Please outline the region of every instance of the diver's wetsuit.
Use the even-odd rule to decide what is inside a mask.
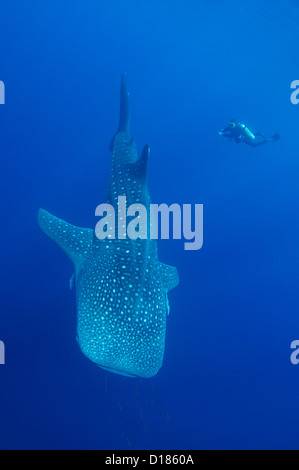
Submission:
[[[234,121],[231,121],[229,126],[220,131],[219,135],[230,138],[230,139],[234,139],[237,144],[242,142],[250,146],[255,147],[262,145],[269,142],[273,142],[279,139],[280,136],[277,134],[270,138],[266,138],[262,132],[258,132],[254,135],[244,124],[238,123]],[[264,139],[257,141],[256,139],[257,135]]]

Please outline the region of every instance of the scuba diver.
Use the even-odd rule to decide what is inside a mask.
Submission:
[[[239,123],[234,119],[229,121],[229,125],[218,133],[219,136],[227,137],[231,140],[233,138],[237,144],[242,142],[250,146],[255,147],[262,145],[269,142],[273,142],[277,141],[280,137],[279,133],[274,135],[270,138],[266,138],[262,132],[258,132],[254,134],[244,125],[246,124]],[[262,140],[256,138],[257,136],[262,137]]]

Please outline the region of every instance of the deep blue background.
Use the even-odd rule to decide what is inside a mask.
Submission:
[[[0,448],[208,449],[213,448],[299,448],[298,407],[299,368],[290,364],[290,341],[299,338],[299,263],[298,238],[299,108],[290,103],[290,83],[299,78],[298,61],[298,2],[274,0],[183,1],[131,0],[59,0],[48,2],[1,1],[0,32],[0,78],[6,84],[6,104],[0,107],[1,197],[1,292],[0,337],[6,344],[6,365],[0,367]],[[108,146],[117,126],[120,74],[126,72],[132,111],[132,131],[140,151],[146,142],[150,143],[149,187],[153,203],[204,203],[204,247],[196,252],[183,251],[183,241],[159,241],[160,260],[178,267],[181,283],[171,294],[164,366],[156,377],[148,380],[133,380],[101,371],[81,354],[76,341],[75,293],[67,288],[73,268],[66,256],[40,232],[35,217],[40,206],[76,225],[95,227],[94,207],[105,201],[111,158]],[[254,149],[221,139],[216,133],[233,117],[245,122],[254,131],[263,130],[269,135],[280,132],[281,141]]]

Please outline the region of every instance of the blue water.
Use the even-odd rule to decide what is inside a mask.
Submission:
[[[290,342],[299,338],[298,247],[299,108],[290,103],[290,83],[298,78],[298,2],[265,0],[222,1],[92,0],[1,2],[0,75],[6,86],[6,104],[0,106],[1,192],[1,287],[0,338],[6,345],[6,365],[0,367],[0,448],[184,449],[299,448],[298,407],[299,368],[290,363]],[[145,142],[151,145],[148,182],[153,203],[204,203],[204,245],[200,251],[183,251],[183,241],[159,241],[159,259],[179,269],[180,285],[171,292],[164,365],[156,377],[145,380],[124,378],[99,369],[81,354],[76,341],[75,293],[67,287],[73,268],[67,257],[39,231],[36,219],[39,206],[76,225],[95,227],[94,207],[106,200],[111,158],[108,145],[117,127],[120,75],[124,72],[127,78],[132,114],[132,131],[140,152]],[[229,142],[216,134],[232,117],[246,123],[253,131],[264,130],[269,136],[279,131],[282,140],[255,149]]]

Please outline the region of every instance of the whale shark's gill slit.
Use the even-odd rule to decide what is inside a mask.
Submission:
[[[108,371],[131,377],[153,377],[162,365],[165,345],[166,319],[169,308],[167,293],[178,284],[179,280],[176,268],[161,263],[158,258],[156,240],[147,239],[105,240],[98,240],[95,236],[94,230],[74,226],[41,209],[38,216],[38,222],[43,232],[56,243],[69,257],[75,265],[75,273],[71,285],[75,284],[77,296],[77,341],[84,355],[100,367]],[[145,146],[139,158],[134,140],[130,135],[130,115],[128,94],[125,80],[123,76],[121,82],[119,128],[111,142],[112,158],[111,174],[108,192],[108,201],[117,213],[118,196],[126,196],[127,206],[138,202],[145,206],[149,215],[150,198],[147,186],[147,171],[149,152],[149,145]]]

